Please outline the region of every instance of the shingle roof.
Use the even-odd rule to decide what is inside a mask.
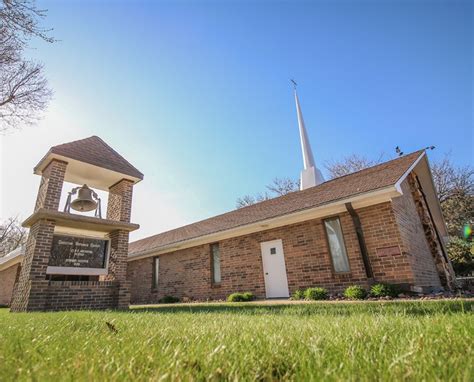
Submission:
[[[45,158],[50,154],[55,154],[104,168],[139,179],[143,179],[143,174],[107,144],[98,136],[91,136],[91,137],[63,144],[52,147],[46,155]],[[35,172],[43,161],[44,157],[35,168]]]
[[[418,151],[407,155],[366,169],[325,182],[317,186],[258,203],[191,224],[130,243],[129,248],[129,256],[146,251],[154,250],[172,244],[253,223],[324,205],[333,202],[393,185],[398,181],[419,157],[423,151]]]

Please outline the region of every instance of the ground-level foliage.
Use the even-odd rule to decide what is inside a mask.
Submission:
[[[289,305],[273,305],[253,303],[193,305],[181,305],[134,309],[127,312],[73,312],[14,314],[5,309],[0,310],[0,380],[213,380],[442,380],[473,381],[474,377],[472,359],[474,338],[473,301],[451,301],[381,302],[345,303],[318,302]]]

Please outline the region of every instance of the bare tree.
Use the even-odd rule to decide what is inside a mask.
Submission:
[[[27,237],[27,230],[21,226],[17,218],[10,218],[0,224],[0,258],[6,255],[15,249],[25,244]]]
[[[36,8],[35,0],[0,0],[0,132],[4,132],[12,128],[18,127],[22,124],[29,124],[35,122],[47,105],[52,93],[43,74],[43,65],[24,59],[23,54],[24,50],[28,45],[29,40],[33,37],[39,38],[47,42],[54,42],[53,38],[47,35],[49,31],[40,27],[40,20],[46,16],[46,11]]]
[[[236,208],[241,208],[247,206],[276,197],[288,194],[288,193],[296,191],[299,189],[299,181],[288,178],[274,178],[271,184],[266,185],[267,191],[262,194],[262,192],[254,196],[250,195],[246,195],[237,199],[236,204]]]
[[[339,161],[326,162],[324,167],[328,170],[331,179],[346,175],[373,166],[382,162],[384,154],[380,154],[378,158],[374,160],[369,159],[364,156],[356,154],[351,155],[346,157]]]
[[[439,199],[441,203],[458,196],[470,195],[474,195],[474,184],[473,182],[474,170],[471,166],[460,167],[456,167],[451,163],[450,154],[446,154],[442,161],[432,163],[431,167],[433,178],[438,194]]]
[[[446,222],[449,234],[452,236],[462,237],[463,233],[463,229],[465,225],[474,223],[474,170],[471,166],[459,167],[455,167],[452,163],[449,155],[446,155],[443,160],[433,163],[431,168],[435,185],[440,203]]]
[[[267,193],[266,192],[262,194],[261,193],[256,195],[257,196],[247,195],[242,196],[244,197],[239,197],[236,202],[236,208],[240,208],[244,207],[267,200],[271,199],[271,196]]]
[[[290,178],[274,178],[271,184],[267,185],[266,187],[269,191],[275,195],[280,196],[285,195],[291,192],[297,191],[300,185],[299,180],[295,180]]]

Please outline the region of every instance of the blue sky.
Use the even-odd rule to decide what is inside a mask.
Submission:
[[[212,2],[106,1],[38,1],[40,6],[49,10],[45,25],[54,27],[53,36],[61,41],[51,45],[35,41],[29,54],[45,63],[47,76],[56,94],[47,114],[37,127],[29,127],[4,138],[3,159],[11,151],[23,154],[24,162],[14,173],[26,187],[17,203],[3,203],[3,214],[29,214],[37,192],[31,181],[31,168],[51,145],[98,134],[143,172],[146,180],[136,187],[134,218],[143,228],[135,238],[214,215],[234,208],[236,198],[244,194],[260,192],[275,176],[298,178],[302,165],[294,101],[289,79],[296,78],[302,109],[316,161],[320,166],[354,152],[374,158],[385,152],[385,159],[391,158],[398,144],[406,153],[432,144],[438,148],[429,157],[436,160],[449,151],[456,164],[465,165],[473,163],[473,6],[471,1],[255,1]],[[4,189],[4,200],[10,194]]]

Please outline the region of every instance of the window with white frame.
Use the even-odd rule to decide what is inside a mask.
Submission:
[[[213,283],[220,283],[221,281],[221,271],[220,256],[219,243],[215,243],[211,245],[212,267],[212,279]]]
[[[326,219],[324,222],[329,246],[329,248],[332,259],[334,270],[336,272],[349,272],[350,270],[343,234],[339,218],[335,216],[335,218]]]

